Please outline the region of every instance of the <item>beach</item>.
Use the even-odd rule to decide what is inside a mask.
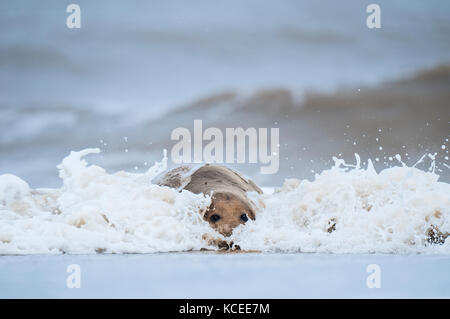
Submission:
[[[81,11],[81,28],[68,29],[66,3],[48,0],[38,2],[5,0],[0,3],[0,298],[450,298],[450,159],[450,2],[435,0],[432,5],[414,1],[380,1],[382,28],[372,29],[366,25],[366,4],[356,0],[339,3],[332,1],[183,1],[77,1]],[[200,121],[203,128],[224,132],[231,128],[254,129],[258,132],[277,130],[279,141],[265,152],[277,158],[276,169],[268,174],[261,173],[262,161],[251,162],[250,154],[261,154],[245,143],[243,164],[230,155],[231,162],[221,162],[255,181],[266,193],[248,195],[257,207],[256,218],[236,228],[228,239],[241,247],[240,253],[220,251],[203,240],[202,235],[219,236],[199,214],[212,204],[210,196],[158,186],[151,181],[159,174],[178,165],[172,151],[177,141],[172,135],[180,130],[191,132]],[[69,288],[70,264],[81,271],[81,288]]]
[[[386,255],[269,254],[235,254],[231,255],[196,253],[168,253],[147,255],[49,256],[13,256],[0,258],[0,298],[195,298],[369,298],[450,298],[450,282],[447,274],[450,263],[449,256],[430,256],[410,255],[406,256]],[[368,277],[367,266],[375,263],[381,267],[381,288],[369,288],[366,283]],[[66,268],[73,263],[79,265],[81,270],[81,288],[68,288],[66,282],[69,275]]]

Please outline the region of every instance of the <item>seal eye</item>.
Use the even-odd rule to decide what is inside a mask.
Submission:
[[[222,217],[216,214],[213,214],[210,219],[211,221],[215,223],[216,222],[220,220],[221,218]]]
[[[241,215],[240,218],[243,222],[247,222],[248,220],[248,218],[246,214],[245,213]]]

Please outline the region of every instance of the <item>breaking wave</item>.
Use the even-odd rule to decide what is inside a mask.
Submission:
[[[396,157],[401,165],[376,172],[369,159],[367,167],[361,167],[359,158],[356,154],[356,165],[351,165],[334,157],[335,166],[316,175],[313,181],[290,179],[272,194],[252,195],[259,206],[256,220],[236,228],[231,239],[244,250],[258,250],[266,252],[384,253],[450,253],[450,240],[444,241],[450,231],[450,184],[438,181],[439,177],[432,169],[425,171],[402,164],[400,156]],[[210,198],[185,191],[180,192],[153,184],[151,180],[167,168],[167,157],[142,174],[135,174],[122,171],[110,175],[101,167],[88,164],[82,157],[94,153],[99,153],[99,149],[88,149],[72,153],[57,167],[64,186],[58,189],[30,189],[27,183],[16,176],[8,174],[0,176],[0,254],[42,254],[145,253],[198,250],[210,247],[201,239],[204,233],[219,237],[200,216],[199,212],[210,204]]]

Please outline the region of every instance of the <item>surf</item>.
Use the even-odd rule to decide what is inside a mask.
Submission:
[[[178,192],[173,189],[152,184],[151,180],[167,168],[167,155],[144,173],[131,173],[123,171],[109,173],[102,167],[88,164],[84,157],[100,153],[100,149],[88,149],[77,152],[72,152],[58,165],[59,175],[63,183],[62,188],[42,189],[31,189],[27,183],[15,175],[7,174],[0,176],[0,255],[52,254],[141,253],[192,251],[208,248],[202,238],[204,233],[219,237],[200,216],[198,212],[210,205],[210,197],[184,191]],[[346,162],[336,157],[332,167],[317,174],[313,180],[288,179],[271,194],[252,195],[259,206],[256,219],[238,227],[233,231],[232,240],[244,250],[258,250],[262,252],[380,253],[403,254],[417,253],[450,254],[449,239],[437,245],[429,240],[429,231],[436,227],[443,234],[450,232],[450,184],[439,181],[439,176],[433,169],[426,171],[402,163],[400,157],[395,157],[400,164],[377,172],[369,159],[365,167],[362,163],[357,154],[354,165]],[[431,162],[430,167],[434,168],[434,159],[427,157]]]

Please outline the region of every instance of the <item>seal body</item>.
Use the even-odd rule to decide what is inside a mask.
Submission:
[[[154,181],[157,185],[187,190],[197,194],[201,193],[211,196],[211,204],[203,216],[215,230],[225,236],[230,236],[234,228],[245,223],[250,219],[255,220],[255,205],[247,196],[247,192],[256,192],[261,194],[262,190],[252,181],[243,177],[236,172],[224,166],[207,164],[199,168],[195,168],[187,166],[181,166],[171,170],[157,177]]]

